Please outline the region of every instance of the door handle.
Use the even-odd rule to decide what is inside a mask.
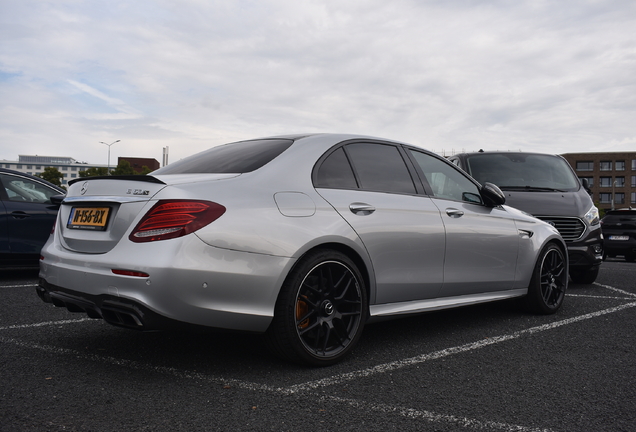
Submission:
[[[15,219],[24,219],[30,217],[30,215],[24,212],[20,211],[15,211],[11,213],[11,216]]]
[[[351,204],[350,204],[349,208],[352,213],[360,215],[367,215],[372,213],[376,210],[375,207],[365,203],[356,202]]]
[[[458,218],[464,215],[464,212],[460,210],[453,208],[447,208],[446,211],[447,215],[453,218]]]

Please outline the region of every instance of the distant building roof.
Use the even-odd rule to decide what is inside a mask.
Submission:
[[[19,162],[28,163],[39,163],[44,164],[48,163],[65,164],[70,164],[77,163],[77,161],[71,157],[51,156],[26,155],[25,155],[19,155]]]

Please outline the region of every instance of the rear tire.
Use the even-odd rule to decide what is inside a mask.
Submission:
[[[625,254],[624,259],[625,257],[625,261],[629,262],[633,262],[636,261],[636,254],[631,254]]]
[[[534,313],[543,314],[552,314],[558,311],[562,305],[568,284],[568,278],[566,270],[566,260],[563,251],[556,245],[550,242],[541,252],[534,269],[527,295],[523,300],[526,309]]]
[[[293,362],[315,366],[328,366],[338,362],[348,355],[359,339],[368,314],[368,303],[364,280],[356,266],[346,255],[334,250],[317,250],[310,253],[290,272],[279,294],[272,323],[266,333],[266,340],[271,350],[278,356]]]
[[[578,270],[570,270],[570,276],[573,282],[581,284],[592,284],[596,279],[598,275],[600,266],[597,265]]]

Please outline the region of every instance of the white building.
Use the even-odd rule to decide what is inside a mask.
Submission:
[[[46,167],[52,167],[56,168],[63,174],[62,185],[66,185],[71,180],[79,177],[79,172],[92,168],[107,168],[107,165],[93,164],[88,164],[83,162],[79,162],[70,157],[50,156],[26,155],[19,155],[19,161],[0,160],[0,168],[5,168],[33,175],[42,173]]]

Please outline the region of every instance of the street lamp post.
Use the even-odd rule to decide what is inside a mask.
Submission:
[[[120,142],[120,140],[117,140],[109,144],[104,142],[99,141],[101,143],[108,146],[108,166],[107,171],[108,169],[108,174],[110,174],[110,147],[114,144],[118,142]]]
[[[611,206],[611,210],[615,210],[615,186],[617,182],[614,180],[612,184],[612,193]]]

